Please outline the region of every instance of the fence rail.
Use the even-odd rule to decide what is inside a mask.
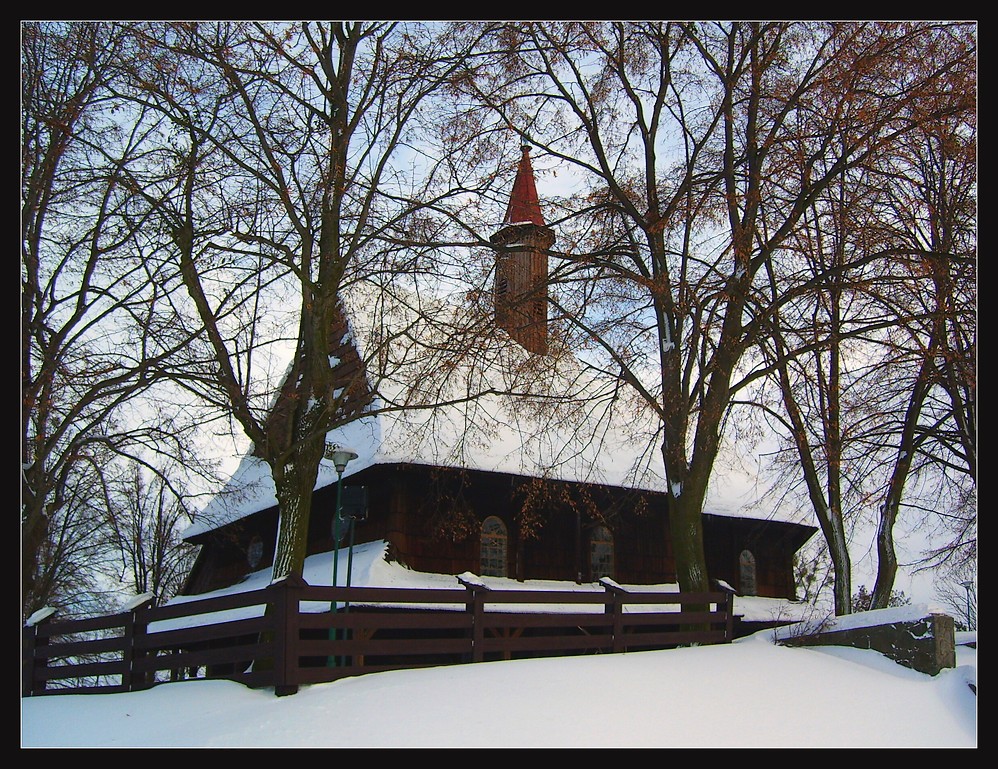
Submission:
[[[22,696],[137,691],[168,681],[221,678],[239,681],[250,687],[273,687],[278,695],[293,694],[299,686],[384,670],[518,658],[620,652],[668,648],[680,645],[726,643],[733,639],[733,596],[728,593],[630,592],[608,582],[603,592],[491,590],[479,584],[462,581],[465,590],[311,586],[293,577],[258,591],[194,600],[156,608],[150,601],[118,614],[84,620],[60,620],[51,616],[22,630]]]

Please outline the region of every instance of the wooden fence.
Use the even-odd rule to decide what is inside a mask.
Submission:
[[[496,590],[462,580],[465,589],[434,589],[310,586],[298,578],[290,578],[262,590],[194,600],[156,608],[150,601],[126,612],[99,618],[63,621],[50,617],[22,630],[22,696],[135,691],[168,681],[221,678],[239,681],[251,687],[273,687],[278,695],[295,694],[299,686],[384,670],[519,658],[621,652],[729,642],[733,639],[733,597],[728,593],[628,592],[609,582],[603,592]]]

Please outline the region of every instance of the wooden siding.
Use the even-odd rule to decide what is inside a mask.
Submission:
[[[614,544],[614,580],[625,585],[673,583],[676,578],[664,495],[607,487],[585,486],[585,495],[603,516],[599,520],[582,511],[556,505],[544,510],[544,521],[535,538],[522,537],[518,524],[524,485],[533,481],[519,476],[412,465],[387,465],[368,468],[349,478],[348,483],[368,486],[369,518],[355,525],[355,544],[385,539],[389,544],[389,557],[417,571],[446,574],[480,573],[480,524],[490,514],[502,519],[508,531],[507,576],[521,580],[593,581],[589,561],[589,535],[594,526],[604,524],[612,531]],[[704,518],[708,573],[740,590],[738,556],[749,548],[756,560],[756,594],[769,597],[794,598],[792,563],[794,553],[814,532],[814,527],[708,515]],[[195,594],[233,584],[250,571],[246,556],[250,540],[257,535],[264,541],[264,557],[256,569],[272,565],[277,516],[274,508],[195,539],[203,546],[184,593]],[[332,548],[332,516],[336,500],[336,485],[315,492],[307,553],[327,552]],[[560,497],[580,496],[579,484],[567,484],[570,488]],[[341,546],[348,546],[348,531],[344,531]],[[451,523],[449,535],[444,521]]]
[[[547,306],[548,260],[546,250],[552,246],[555,239],[553,229],[533,224],[519,224],[505,227],[490,238],[498,250],[494,295],[496,325],[504,330],[528,351],[543,355],[547,354],[548,336]]]

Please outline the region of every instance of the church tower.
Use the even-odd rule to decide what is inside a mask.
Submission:
[[[496,325],[508,332],[513,339],[530,352],[542,355],[548,354],[547,299],[548,263],[547,252],[555,241],[554,231],[546,226],[541,213],[530,156],[530,146],[524,144],[509,204],[501,228],[489,239],[498,251],[494,292]]]

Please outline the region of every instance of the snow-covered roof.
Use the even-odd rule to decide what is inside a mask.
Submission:
[[[476,333],[468,335],[467,307],[423,297],[356,287],[343,294],[353,341],[368,368],[368,378],[377,395],[371,413],[327,434],[326,443],[350,448],[359,455],[345,467],[344,479],[374,465],[411,464],[452,467],[662,492],[666,489],[660,460],[657,417],[610,377],[597,374],[573,355],[556,351],[546,357],[530,354],[500,330],[483,318]],[[222,492],[212,499],[184,534],[187,539],[276,505],[276,492],[268,465],[259,458],[244,456]],[[461,354],[459,344],[444,363],[425,353],[432,345],[438,353],[442,336],[460,335],[463,346],[473,348],[472,354]],[[321,461],[315,489],[333,485],[338,477],[330,459]],[[743,511],[710,508],[706,512],[747,517]]]

